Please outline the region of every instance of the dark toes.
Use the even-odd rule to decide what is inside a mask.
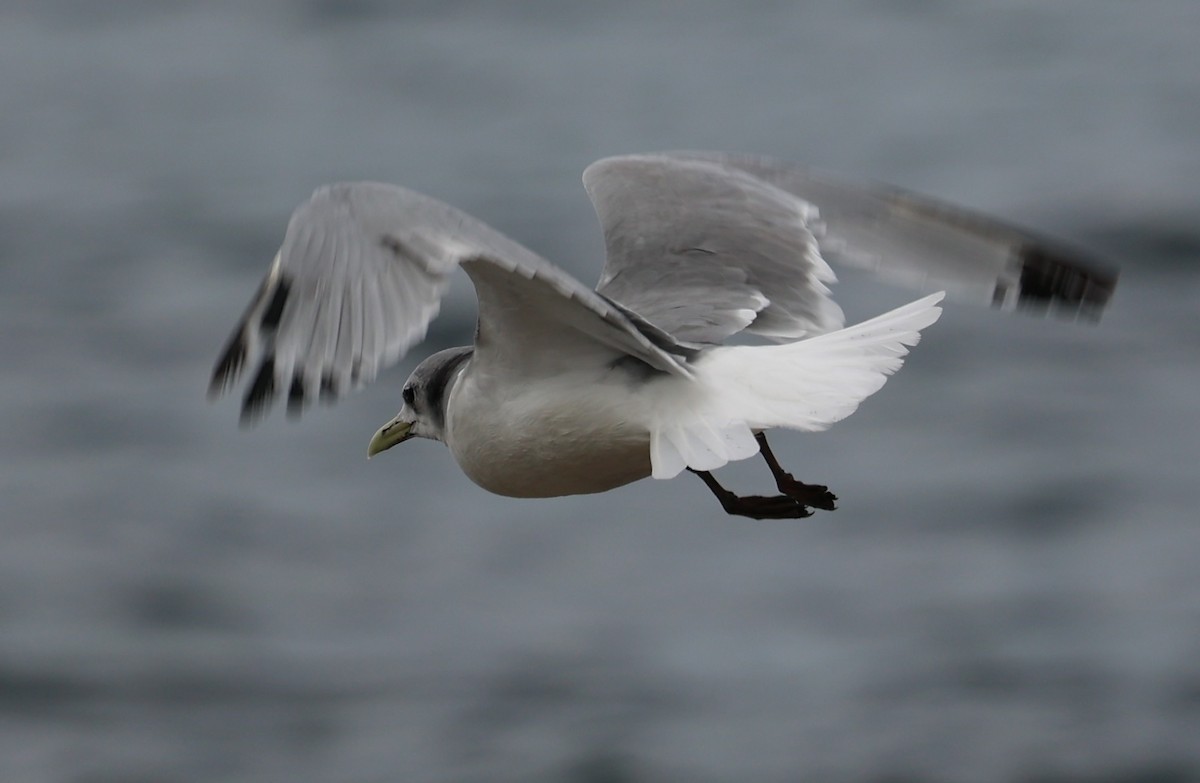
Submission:
[[[780,490],[795,501],[804,505],[823,510],[836,510],[837,497],[829,491],[827,486],[823,485],[807,484],[793,479],[780,483]]]
[[[808,485],[809,493],[802,498],[797,498],[798,501],[815,508],[832,511],[836,509],[837,496],[830,492],[826,486],[820,485]]]
[[[726,511],[731,514],[758,519],[795,519],[804,518],[812,515],[812,510],[799,503],[794,499],[785,495],[777,496],[750,496],[738,497],[735,502],[726,507]]]

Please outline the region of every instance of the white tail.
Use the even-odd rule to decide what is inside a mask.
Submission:
[[[651,432],[651,456],[654,478],[672,478],[686,467],[710,471],[731,461],[747,458],[759,451],[752,432],[778,427],[820,432],[854,412],[862,401],[881,388],[889,375],[899,369],[909,348],[918,343],[921,330],[939,320],[944,293],[936,293],[851,327],[783,345],[714,347],[695,363],[697,392],[689,405],[676,406],[672,412],[664,411],[660,425]]]

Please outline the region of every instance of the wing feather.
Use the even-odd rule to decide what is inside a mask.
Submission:
[[[1085,253],[973,212],[888,186],[854,184],[769,158],[701,152],[678,152],[608,158],[588,166],[583,179],[603,227],[608,258],[595,292],[516,242],[448,205],[400,187],[373,182],[323,186],[293,214],[278,254],[218,358],[208,390],[215,397],[243,382],[242,421],[251,422],[283,394],[296,412],[316,395],[328,401],[369,380],[423,338],[457,267],[464,266],[480,298],[480,332],[490,343],[476,355],[550,367],[554,353],[525,350],[534,336],[563,350],[598,351],[633,357],[659,372],[691,375],[688,363],[703,343],[715,344],[742,330],[783,341],[840,329],[844,319],[828,288],[835,278],[822,253],[919,288],[948,290],[949,296],[1009,309],[1032,309],[1095,319],[1110,299],[1118,274]]]
[[[401,187],[372,183],[352,183],[322,187],[293,214],[280,251],[217,361],[209,387],[211,396],[220,395],[248,377],[242,405],[243,422],[252,422],[282,395],[298,413],[315,394],[328,401],[373,379],[379,370],[400,358],[412,345],[422,339],[456,268],[465,262],[481,302],[481,321],[490,324],[492,341],[500,351],[519,351],[515,336],[533,325],[576,347],[601,346],[615,357],[630,355],[661,372],[689,375],[685,360],[694,350],[628,316],[625,311],[514,241],[448,205]],[[522,312],[492,311],[500,301],[521,301],[535,309]]]
[[[795,339],[840,328],[845,318],[824,284],[832,280],[832,272],[821,258],[813,230],[814,209],[807,203],[751,175],[701,160],[678,159],[660,155],[636,155],[604,159],[586,168],[583,179],[604,231],[607,259],[597,290],[678,338],[703,343],[717,343],[742,330],[777,339]]]
[[[742,330],[778,340],[791,340],[840,328],[844,319],[827,286],[837,279],[821,254],[825,253],[850,266],[869,268],[901,284],[925,290],[946,290],[951,297],[1011,309],[1046,311],[1070,317],[1097,318],[1111,297],[1117,277],[1115,270],[1080,251],[971,211],[889,186],[852,183],[769,158],[706,152],[676,152],[604,158],[588,167],[583,180],[603,227],[608,260],[597,290],[681,339],[715,344]]]
[[[658,161],[701,162],[736,175],[749,175],[813,206],[819,212],[822,250],[847,265],[870,269],[901,285],[926,291],[945,290],[951,298],[1011,310],[1047,313],[1068,318],[1098,319],[1111,298],[1119,274],[1113,266],[1080,249],[968,209],[888,185],[855,182],[824,174],[800,165],[757,156],[704,152],[675,152],[652,156]]]

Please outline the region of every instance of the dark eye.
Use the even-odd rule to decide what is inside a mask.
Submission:
[[[415,395],[413,387],[409,385],[403,386],[402,397],[405,404],[412,406],[415,399]]]

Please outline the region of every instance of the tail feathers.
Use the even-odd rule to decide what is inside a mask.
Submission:
[[[655,430],[651,434],[651,453],[652,475],[656,478],[673,478],[686,468],[704,471],[713,470],[723,466],[729,462],[748,458],[758,452],[758,445],[750,428],[744,421],[728,421],[717,425],[700,418],[685,424],[674,424]]]
[[[920,340],[920,331],[940,318],[943,293],[936,293],[851,327],[783,345],[718,347],[710,350],[696,363],[698,389],[693,404],[676,407],[677,416],[668,417],[652,434],[651,459],[655,478],[672,478],[686,467],[710,471],[732,460],[745,459],[758,451],[752,432],[779,427],[820,432],[854,412],[860,403],[883,386],[888,376],[900,368],[909,348]]]

